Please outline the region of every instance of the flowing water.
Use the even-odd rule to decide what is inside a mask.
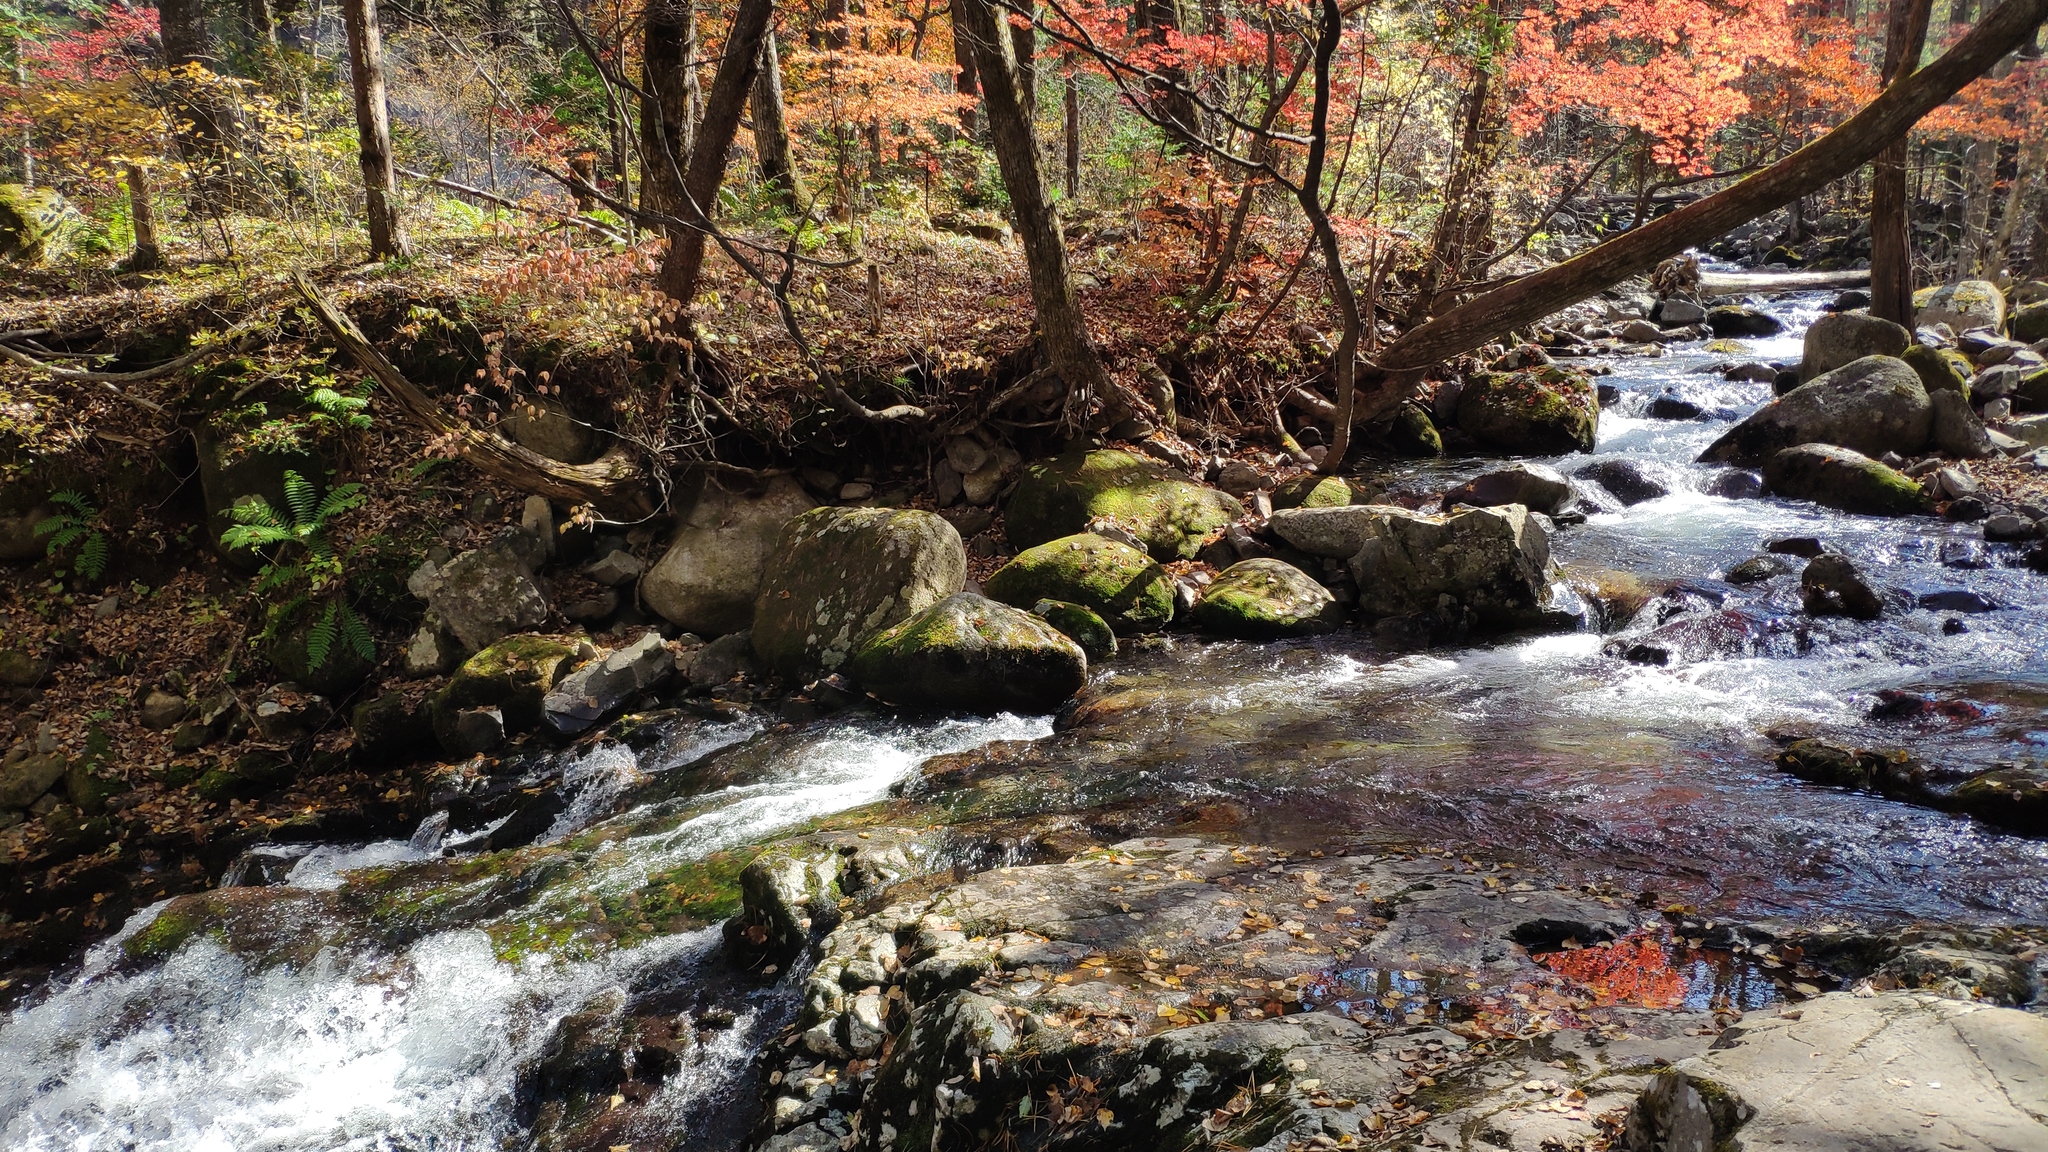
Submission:
[[[272,863],[285,879],[252,911],[174,938],[160,962],[137,962],[134,946],[162,928],[146,909],[69,976],[0,1022],[0,1147],[28,1150],[500,1149],[526,1143],[524,1087],[564,1018],[617,1018],[629,1001],[723,1011],[642,1113],[640,1137],[689,1148],[730,1145],[748,1125],[750,1054],[787,1019],[793,973],[767,989],[724,976],[715,928],[589,935],[583,912],[674,886],[733,852],[833,817],[997,827],[1062,820],[1122,835],[1168,827],[1302,848],[1415,843],[1520,860],[1555,873],[1655,890],[1730,915],[1979,923],[2048,921],[2048,846],[1949,815],[1801,782],[1773,771],[1771,731],[1810,731],[1911,753],[1958,771],[2035,755],[2048,734],[2048,598],[2038,577],[1964,525],[1854,517],[1783,502],[1708,495],[1719,470],[1689,463],[1730,422],[1770,397],[1768,384],[1731,384],[1702,367],[1732,358],[1691,346],[1666,357],[1617,359],[1596,456],[1550,461],[1566,472],[1611,458],[1633,462],[1670,493],[1626,508],[1589,489],[1596,512],[1554,539],[1558,558],[1576,572],[1620,571],[1670,595],[1609,628],[1422,653],[1380,653],[1358,632],[1266,647],[1161,637],[1097,672],[1084,706],[1057,733],[1049,717],[905,722],[852,716],[785,731],[746,721],[676,720],[652,748],[605,745],[571,758],[563,770],[573,796],[522,881],[493,873],[432,818],[410,842],[326,846]],[[1877,623],[1809,619],[1800,612],[1796,575],[1737,587],[1719,577],[1785,536],[1812,536],[1849,555],[1898,605]],[[1739,631],[1657,667],[1614,654],[1671,612],[1696,621],[1740,620]],[[1867,718],[1885,688],[1975,702],[1975,719],[1903,722]],[[1749,344],[1754,359],[1794,361],[1821,296],[1770,302],[1791,332]],[[1464,460],[1390,475],[1395,493],[1435,493],[1487,466]],[[1969,590],[2001,608],[1965,616],[1913,606],[1922,594]],[[1706,410],[1699,421],[1650,419],[1649,402],[1670,393]],[[933,756],[960,771],[928,779],[918,771]]]

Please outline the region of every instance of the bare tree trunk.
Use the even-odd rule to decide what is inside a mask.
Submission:
[[[217,209],[231,202],[234,183],[229,144],[234,124],[234,111],[220,99],[218,88],[180,73],[188,66],[196,65],[215,72],[220,63],[202,0],[163,0],[159,7],[159,33],[166,65],[174,73],[168,89],[177,106],[172,117],[176,124],[175,135],[182,159],[191,171],[198,191]]]
[[[1330,367],[1337,398],[1337,412],[1332,438],[1318,472],[1336,474],[1349,450],[1352,428],[1356,418],[1354,386],[1362,327],[1358,301],[1344,262],[1340,244],[1324,204],[1322,186],[1327,157],[1332,61],[1342,38],[1344,16],[1337,0],[1321,0],[1318,34],[1315,46],[1309,147],[1297,199],[1313,230],[1325,265],[1328,288],[1339,313],[1341,333]]]
[[[1069,409],[1083,411],[1089,398],[1106,396],[1109,378],[1075,299],[1060,220],[1048,200],[1041,170],[1042,155],[1014,38],[1005,34],[1007,20],[989,0],[953,0],[957,34],[967,41],[977,66],[998,162],[1010,197],[1031,280],[1034,304],[1044,353],[1079,405]]]
[[[956,9],[953,15],[953,46],[956,65],[956,93],[971,99],[961,107],[959,114],[962,135],[971,140],[977,136],[977,104],[981,94],[979,76],[973,54],[961,29],[960,17]]]
[[[344,0],[343,11],[349,48],[353,94],[360,146],[359,158],[366,194],[365,214],[372,260],[399,258],[410,255],[411,250],[401,222],[391,148],[380,30],[375,0]]]
[[[1455,285],[1464,275],[1466,261],[1491,215],[1474,203],[1481,183],[1496,154],[1505,118],[1505,101],[1489,67],[1477,66],[1463,104],[1463,123],[1459,150],[1452,160],[1429,253],[1420,270],[1421,277],[1408,317],[1410,323],[1420,323],[1436,310],[1438,291],[1447,284]]]
[[[156,230],[152,198],[152,191],[146,170],[132,163],[125,166],[125,176],[129,191],[134,239],[134,250],[124,263],[125,270],[135,272],[159,269],[165,264]]]
[[[1872,239],[1872,314],[1911,327],[1913,282],[1910,222],[1910,199],[1907,184],[1908,145],[1903,137],[1881,150],[1873,166],[1871,227]],[[1880,79],[1887,86],[1900,83],[1916,69],[1930,18],[1931,0],[1892,0],[1887,32],[1886,55]]]
[[[792,160],[777,41],[772,29],[764,39],[761,66],[752,94],[752,116],[756,150],[763,183],[771,189],[775,198],[791,211],[800,211],[804,198]]]
[[[738,0],[684,176],[682,201],[673,213],[685,227],[680,235],[673,235],[659,277],[663,292],[686,306],[693,299],[702,267],[706,235],[730,149],[759,70],[763,42],[773,15],[773,0]]]
[[[1852,118],[1764,171],[1567,261],[1486,293],[1409,332],[1389,346],[1376,365],[1371,415],[1388,411],[1402,399],[1413,374],[1538,319],[1764,213],[1815,192],[1855,170],[2029,37],[2048,14],[2048,0],[2005,0],[1932,64],[1890,87]]]
[[[646,94],[641,111],[641,207],[648,211],[672,215],[680,205],[683,175],[692,153],[693,118],[690,91],[695,62],[696,42],[694,0],[651,0],[646,7],[643,29],[643,90]],[[678,241],[674,232],[670,234],[671,245]]]
[[[1065,180],[1065,198],[1069,201],[1078,201],[1080,185],[1080,111],[1078,78],[1070,71],[1065,78],[1064,108]]]
[[[1203,132],[1199,111],[1187,90],[1187,73],[1179,64],[1162,63],[1151,69],[1160,77],[1149,84],[1154,114],[1166,123],[1162,125],[1171,137],[1191,149],[1196,149]],[[1134,13],[1142,41],[1157,50],[1167,50],[1170,33],[1184,31],[1180,0],[1137,0]]]

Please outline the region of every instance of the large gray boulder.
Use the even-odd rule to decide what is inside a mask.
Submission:
[[[1979,415],[1959,390],[1943,389],[1929,393],[1932,411],[1930,446],[1945,455],[1958,458],[1980,458],[1995,454],[1996,450]]]
[[[1457,405],[1458,426],[1482,444],[1505,452],[1532,455],[1560,455],[1576,451],[1591,452],[1595,445],[1599,412],[1597,389],[1585,373],[1561,366],[1550,365],[1510,372],[1482,373],[1467,380]]]
[[[1619,1146],[1627,1152],[1713,1152],[1717,1149],[1797,1149],[1801,1152],[2004,1152],[2048,1148],[2048,1019],[2018,1010],[1890,991],[1869,997],[1835,992],[1809,1000],[1793,1011],[1753,1013],[1722,1033],[1711,1050],[1663,1070],[1631,1110]]]
[[[1759,464],[1785,448],[1812,443],[1836,445],[1877,457],[1892,451],[1906,456],[1924,449],[1931,431],[1932,407],[1919,375],[1901,360],[1887,356],[1867,356],[1827,373],[1762,406],[1711,445],[1698,459],[1704,463]]]
[[[1080,646],[1040,617],[969,592],[958,592],[930,606],[866,642],[847,666],[853,680],[883,700],[905,707],[1041,713],[1053,710],[1086,685],[1087,659]]]
[[[1398,616],[1437,610],[1446,596],[1488,626],[1513,627],[1542,621],[1552,609],[1557,570],[1552,565],[1547,531],[1526,507],[1514,505],[1427,516],[1391,505],[1277,511],[1269,522],[1276,534],[1309,554],[1345,558],[1359,588],[1359,609],[1372,616]]]
[[[507,636],[536,629],[547,620],[548,603],[533,575],[533,568],[544,559],[545,545],[513,528],[488,547],[467,551],[438,566],[429,561],[413,573],[407,585],[415,596],[426,601],[432,611],[466,651],[475,652]]]
[[[1764,465],[1765,491],[1771,495],[1808,501],[1847,512],[1883,516],[1911,515],[1929,511],[1928,501],[1915,480],[1877,461],[1851,450],[1824,444],[1805,444],[1779,452]]]
[[[959,534],[950,523],[930,512],[874,508],[819,508],[792,519],[784,527],[767,565],[756,600],[752,636],[754,651],[771,670],[793,684],[838,671],[868,639],[964,587],[967,560]]]
[[[1912,342],[1911,333],[1897,323],[1860,312],[1829,313],[1816,321],[1805,333],[1800,373],[1801,382],[1806,382],[1862,358],[1875,355],[1897,357],[1903,355]]]
[[[1920,289],[1913,294],[1916,327],[1928,328],[1945,323],[1953,331],[1959,333],[1980,327],[2002,332],[2005,322],[2005,299],[1997,286],[1985,280],[1966,280],[1955,284]]]
[[[729,492],[714,481],[708,482],[689,509],[666,552],[639,583],[641,601],[666,619],[698,635],[719,636],[750,627],[763,571],[787,521],[818,504],[793,477],[777,476],[758,492]]]

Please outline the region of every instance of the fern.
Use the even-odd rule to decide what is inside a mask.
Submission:
[[[339,601],[329,601],[325,610],[313,623],[307,634],[305,645],[310,667],[319,668],[326,664],[332,645],[338,634],[337,617],[342,607]]]
[[[51,494],[48,501],[59,510],[34,526],[35,534],[48,537],[45,554],[54,562],[76,545],[78,550],[72,561],[72,569],[87,580],[96,580],[104,573],[110,558],[110,543],[99,527],[100,511],[87,497],[75,490],[65,489]]]
[[[230,510],[235,524],[221,535],[227,547],[270,548],[275,551],[253,581],[252,590],[261,597],[283,596],[267,611],[267,623],[260,639],[269,639],[311,607],[319,605],[303,641],[311,668],[324,667],[337,651],[337,641],[365,660],[375,660],[375,643],[367,625],[347,602],[348,578],[343,557],[338,556],[329,537],[336,518],[363,505],[367,499],[360,484],[338,485],[322,496],[311,481],[288,469],[283,478],[286,508],[280,509],[261,496],[250,496]]]

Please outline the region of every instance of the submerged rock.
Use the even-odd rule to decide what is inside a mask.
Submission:
[[[1949,799],[1949,807],[1994,825],[2030,836],[2048,835],[2048,769],[2037,764],[1989,771],[1975,776],[1959,785]]]
[[[846,667],[850,677],[886,702],[908,707],[1037,713],[1052,711],[1086,684],[1088,658],[1077,644],[1040,617],[972,593],[957,592],[865,642]]]
[[[1509,453],[1548,455],[1594,450],[1599,410],[1597,392],[1590,378],[1582,372],[1553,365],[1507,373],[1482,373],[1467,380],[1456,408],[1459,426],[1480,443]]]
[[[1891,321],[1856,312],[1836,312],[1816,320],[1805,333],[1799,376],[1802,382],[1811,381],[1833,370],[1869,356],[1899,357],[1913,344],[1912,335],[1904,327]]]
[[[1698,461],[1755,465],[1781,450],[1803,444],[1832,444],[1876,457],[1894,451],[1906,456],[1920,451],[1928,442],[1932,421],[1932,406],[1917,374],[1901,360],[1876,355],[1863,358],[1816,378],[1756,410],[1703,452]]]
[[[930,512],[873,508],[819,508],[792,519],[783,527],[757,596],[751,636],[754,650],[769,670],[796,685],[838,670],[868,639],[965,586],[966,556],[959,534],[948,521]]]
[[[646,606],[684,629],[703,636],[725,635],[751,626],[763,572],[789,520],[817,506],[817,502],[792,476],[773,477],[760,492],[729,492],[714,480],[706,481],[662,556],[640,581],[639,594]]]
[[[1027,549],[989,577],[984,588],[990,597],[1017,608],[1027,608],[1046,598],[1086,605],[1122,634],[1159,630],[1172,620],[1174,612],[1174,584],[1157,562],[1135,547],[1084,531]]]
[[[1506,467],[1485,473],[1447,492],[1442,499],[1441,508],[1447,512],[1460,504],[1476,507],[1492,507],[1518,503],[1546,515],[1558,512],[1574,504],[1575,498],[1571,484],[1563,475],[1546,465],[1524,462],[1517,462]]]
[[[1209,533],[1241,517],[1244,509],[1236,499],[1220,491],[1194,484],[1159,461],[1120,450],[1101,449],[1085,452],[1077,450],[1027,466],[1006,509],[1005,529],[1011,546],[1023,550],[1082,531],[1090,520],[1103,516],[1120,523],[1142,539],[1151,556],[1162,561],[1191,558]]]
[[[1253,640],[1312,635],[1332,631],[1342,621],[1342,610],[1329,591],[1298,568],[1276,559],[1250,559],[1229,567],[1205,591],[1191,614],[1199,626],[1224,635]]]
[[[1806,444],[1776,453],[1765,466],[1764,479],[1767,493],[1785,498],[1805,500],[1851,513],[1884,516],[1901,516],[1928,513],[1932,506],[1917,482],[1892,468],[1852,450],[1824,444]]]
[[[1629,506],[1670,495],[1668,486],[1648,475],[1639,463],[1628,459],[1610,459],[1578,470],[1574,475],[1594,481],[1625,505]]]

